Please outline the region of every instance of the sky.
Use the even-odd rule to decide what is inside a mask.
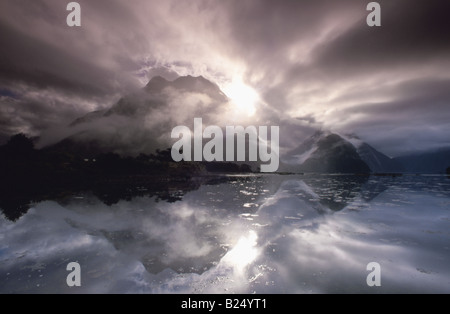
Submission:
[[[68,1],[54,0],[0,0],[0,142],[19,132],[38,137],[58,130],[91,111],[109,108],[123,96],[138,91],[154,76],[161,75],[169,80],[183,75],[202,76],[215,83],[229,96],[234,97],[235,109],[251,123],[289,125],[280,135],[281,142],[301,142],[316,129],[329,130],[343,134],[353,133],[387,155],[396,156],[413,152],[450,146],[450,18],[450,2],[446,0],[381,0],[381,27],[369,27],[366,22],[368,1],[358,0],[277,1],[267,0],[192,0],[188,1],[116,0],[77,1],[81,6],[81,27],[68,27],[66,23]]]

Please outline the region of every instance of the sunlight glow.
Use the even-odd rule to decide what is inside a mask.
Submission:
[[[250,231],[247,236],[242,236],[238,241],[234,248],[230,251],[224,256],[223,261],[227,262],[235,266],[237,270],[241,271],[248,265],[254,261],[258,255],[258,250],[256,246],[257,244],[257,235],[255,231]]]
[[[256,104],[260,98],[257,92],[251,87],[243,83],[242,79],[234,79],[233,82],[227,85],[223,89],[224,93],[229,97],[236,106],[238,111],[244,113],[249,116],[253,116],[256,111]]]

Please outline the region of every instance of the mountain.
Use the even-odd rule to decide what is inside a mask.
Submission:
[[[372,172],[377,173],[390,173],[401,172],[403,171],[403,167],[400,162],[398,162],[395,160],[378,151],[367,143],[362,143],[358,148],[357,146],[357,151],[362,160],[368,165]]]
[[[364,142],[355,135],[348,135],[342,137],[351,143],[356,149],[358,154],[361,158],[370,168],[371,172],[376,173],[386,173],[403,172],[403,167],[401,163],[391,158],[380,152],[370,145]]]
[[[42,151],[49,154],[66,154],[78,156],[84,159],[92,159],[102,154],[115,151],[115,147],[112,146],[108,147],[107,144],[100,140],[91,139],[87,140],[81,140],[75,135],[70,137],[69,137],[62,140],[53,145],[48,146],[43,148]]]
[[[82,117],[78,118],[72,122],[69,126],[72,127],[80,124],[87,123],[94,121],[97,119],[102,117],[105,113],[105,111],[103,110],[98,110],[89,113]]]
[[[104,116],[110,116],[115,114],[125,116],[148,115],[152,110],[163,109],[171,104],[171,100],[179,98],[178,96],[185,95],[194,96],[194,98],[200,107],[204,107],[205,103],[226,103],[228,100],[227,96],[222,92],[218,86],[201,76],[197,77],[189,76],[180,77],[173,81],[169,81],[159,75],[152,78],[146,86],[141,90],[135,93],[122,98],[108,110],[104,114]],[[195,95],[199,97],[195,99]]]
[[[431,152],[426,152],[418,154],[408,155],[394,158],[394,162],[395,161],[403,165],[404,169],[406,173],[417,173],[440,174],[445,174],[449,166],[450,168],[450,148]]]
[[[170,135],[174,127],[184,125],[192,129],[194,117],[202,117],[204,126],[215,125],[226,127],[223,123],[240,123],[234,120],[225,122],[224,112],[229,112],[229,100],[217,85],[202,77],[185,76],[169,81],[157,75],[151,79],[144,88],[123,97],[109,108],[91,112],[73,121],[51,145],[44,145],[47,152],[66,153],[93,160],[99,154],[114,153],[124,156],[138,156],[142,154],[152,154],[159,150],[164,150],[172,146],[174,141]],[[284,172],[355,173],[395,173],[399,172],[432,173],[444,173],[446,168],[450,166],[450,150],[392,158],[388,157],[354,135],[344,135],[328,132],[319,131],[291,151],[282,156],[279,171]],[[219,164],[208,165],[218,171],[224,166]],[[254,170],[259,166],[259,162],[249,164]]]
[[[357,153],[356,149],[352,144],[336,134],[330,133],[318,132],[309,139],[303,143],[296,149],[292,151],[287,161],[290,165],[289,170],[297,172],[341,173],[369,173],[370,169]]]
[[[77,153],[89,159],[98,154],[111,152],[123,155],[137,156],[142,153],[148,154],[153,153],[158,149],[166,149],[174,143],[170,137],[172,129],[176,126],[183,125],[192,126],[194,117],[202,117],[205,125],[217,125],[218,119],[222,117],[227,107],[228,99],[218,86],[201,76],[197,77],[190,76],[180,77],[171,82],[157,75],[151,79],[145,87],[121,98],[109,108],[91,112],[73,121],[64,131],[62,136],[54,140],[55,134],[52,134],[52,143],[40,145],[51,151]]]
[[[364,173],[399,172],[401,167],[398,163],[361,140],[354,136],[344,136],[329,132],[319,131],[300,145],[300,146],[288,153],[283,165],[286,171],[303,172],[336,173]]]
[[[222,92],[218,86],[210,81],[201,76],[195,77],[189,75],[180,77],[173,81],[169,81],[164,78],[160,76],[153,77],[149,82],[144,89],[145,91],[154,94],[163,92],[167,88],[172,88],[176,90],[194,93],[200,93],[205,94],[212,98],[216,100],[225,102],[228,100],[226,95]]]
[[[120,99],[109,108],[104,110],[91,112],[73,121],[68,128],[72,132],[55,143],[43,149],[48,152],[61,153],[67,153],[87,159],[95,159],[99,154],[114,153],[124,156],[136,157],[142,154],[153,154],[158,150],[164,150],[172,146],[176,140],[171,138],[172,129],[177,126],[186,126],[193,130],[194,118],[202,118],[203,126],[216,125],[220,127],[225,131],[226,126],[239,121],[231,120],[228,125],[223,113],[229,111],[229,99],[220,89],[217,85],[202,77],[184,76],[171,81],[158,76],[151,79],[145,87]],[[206,167],[209,172],[228,172],[245,171],[251,169],[256,171],[260,165],[259,161],[252,162],[248,161],[236,162],[232,164],[208,163]],[[237,161],[237,148],[236,143],[234,153]],[[248,138],[246,138],[246,147],[249,147]],[[204,145],[209,141],[203,140]]]

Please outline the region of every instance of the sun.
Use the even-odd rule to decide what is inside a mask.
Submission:
[[[238,80],[233,80],[230,84],[226,85],[223,90],[226,95],[230,98],[238,111],[248,115],[249,116],[253,116],[256,112],[256,105],[260,98],[257,92],[251,87],[245,84],[241,79],[236,79]]]

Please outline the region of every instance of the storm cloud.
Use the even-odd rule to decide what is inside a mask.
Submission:
[[[366,23],[368,1],[355,0],[283,1],[258,0],[252,1],[161,1],[79,0],[82,10],[82,27],[66,26],[66,2],[54,0],[18,1],[0,0],[0,140],[20,131],[35,136],[65,125],[91,111],[107,109],[125,95],[139,91],[155,74],[171,79],[185,75],[202,76],[216,83],[223,89],[234,81],[241,80],[257,91],[260,97],[249,123],[263,125],[279,123],[281,127],[281,144],[294,146],[305,138],[317,127],[343,133],[354,133],[380,150],[392,156],[415,151],[449,146],[450,122],[450,43],[448,39],[450,4],[447,0],[420,1],[416,0],[378,1],[381,6],[381,27],[368,27]]]

